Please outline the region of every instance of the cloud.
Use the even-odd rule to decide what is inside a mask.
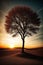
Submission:
[[[39,41],[37,40],[43,41],[43,33],[41,33],[37,34],[35,37],[34,35],[34,39],[31,41]]]
[[[43,8],[42,8],[38,10],[37,13],[40,13],[43,9]]]

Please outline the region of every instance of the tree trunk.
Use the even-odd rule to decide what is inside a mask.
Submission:
[[[22,49],[22,53],[24,53],[24,37],[22,40],[23,42]]]

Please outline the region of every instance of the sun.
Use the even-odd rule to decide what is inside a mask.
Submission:
[[[14,48],[15,46],[15,39],[13,38],[9,35],[6,37],[5,38],[5,43],[8,43],[5,45],[8,45],[8,48]]]
[[[10,44],[9,47],[10,48],[14,48],[14,44]]]

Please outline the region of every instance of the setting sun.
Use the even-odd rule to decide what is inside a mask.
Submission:
[[[9,47],[10,48],[14,48],[14,44],[10,44]]]
[[[8,47],[10,48],[14,48],[15,46],[15,40],[11,37],[10,36],[7,38],[6,39],[7,42],[5,43],[8,43]]]

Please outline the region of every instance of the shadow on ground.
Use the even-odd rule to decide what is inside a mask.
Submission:
[[[26,58],[27,59],[31,59],[43,61],[43,57],[34,55],[29,53],[23,52],[25,53],[17,54],[18,57]]]

